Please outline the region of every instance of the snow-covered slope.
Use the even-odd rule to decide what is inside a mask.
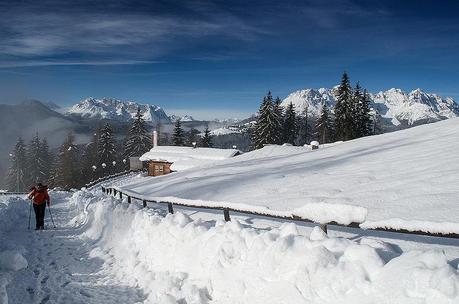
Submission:
[[[136,115],[138,107],[140,107],[144,119],[149,122],[155,123],[159,122],[164,123],[170,123],[171,121],[162,108],[156,105],[142,104],[132,101],[123,101],[111,98],[96,99],[91,97],[81,101],[67,110],[66,115],[76,115],[84,118],[111,119],[126,122],[132,119]]]
[[[379,114],[386,124],[394,126],[410,126],[459,116],[459,106],[451,97],[443,98],[435,94],[429,94],[419,89],[406,93],[399,89],[392,88],[386,91],[375,94],[370,94],[371,101],[371,107]],[[297,112],[301,113],[307,108],[309,114],[318,115],[324,101],[332,110],[336,103],[337,87],[330,89],[321,88],[317,90],[313,89],[300,90],[292,93],[283,100],[282,105],[287,107],[290,102],[294,105]]]
[[[124,191],[132,191],[133,195],[141,195],[155,197],[174,197],[182,199],[203,200],[228,204],[237,204],[239,208],[268,209],[272,212],[297,212],[310,203],[342,204],[362,206],[368,210],[365,227],[389,227],[447,233],[454,232],[459,234],[459,189],[457,185],[459,178],[459,118],[447,120],[391,133],[363,138],[333,145],[313,151],[302,147],[280,146],[270,146],[223,161],[208,168],[193,169],[160,177],[143,177],[121,187]]]

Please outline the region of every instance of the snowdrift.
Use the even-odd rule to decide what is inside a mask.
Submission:
[[[180,199],[228,203],[266,209],[272,212],[293,212],[313,203],[350,205],[362,207],[368,211],[364,227],[371,228],[381,227],[438,233],[459,233],[459,189],[457,185],[459,177],[459,118],[448,120],[391,133],[363,138],[333,145],[313,151],[303,147],[271,146],[205,167],[188,170],[159,177],[141,177],[133,179],[118,187],[124,192],[151,197],[172,197]]]
[[[23,256],[25,249],[22,247],[18,247],[12,240],[8,240],[7,234],[12,230],[18,228],[18,223],[22,223],[21,229],[26,229],[27,222],[24,221],[27,219],[28,213],[29,202],[23,199],[15,197],[4,197],[0,203],[0,303],[8,303],[8,295],[6,291],[6,287],[11,279],[12,273],[27,267],[29,262]]]
[[[91,202],[87,207],[88,216],[82,238],[93,243],[95,248],[90,255],[95,258],[102,258],[113,275],[128,285],[142,287],[147,297],[145,303],[335,303],[459,303],[459,271],[449,265],[445,254],[440,250],[399,252],[390,245],[376,239],[364,238],[357,242],[342,238],[329,238],[316,228],[310,235],[300,235],[295,224],[284,224],[279,229],[259,230],[246,226],[237,221],[227,222],[210,222],[194,221],[182,213],[163,215],[162,211],[148,208],[142,209],[135,204],[128,204],[112,197],[98,197],[89,192],[81,191],[74,194],[72,199],[74,205]]]

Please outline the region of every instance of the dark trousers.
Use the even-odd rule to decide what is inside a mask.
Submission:
[[[35,204],[33,204],[36,220],[36,228],[44,227],[44,220],[46,204],[45,202],[39,205]]]

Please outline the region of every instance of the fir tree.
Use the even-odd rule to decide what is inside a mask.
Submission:
[[[18,140],[15,146],[14,151],[10,154],[11,160],[11,165],[8,171],[7,180],[6,179],[8,189],[11,191],[21,191],[28,190],[28,186],[25,182],[24,177],[25,179],[26,167],[26,148],[24,142],[22,138],[18,138]]]
[[[138,157],[142,155],[151,149],[152,145],[151,139],[148,133],[147,127],[144,119],[143,118],[139,107],[136,114],[134,119],[129,129],[124,149],[124,155],[125,159],[130,159],[128,158],[134,156]]]
[[[199,131],[193,128],[191,128],[188,133],[188,134],[186,142],[187,146],[193,146],[193,144],[194,142],[196,146],[197,144],[197,136],[199,133]]]
[[[323,102],[322,108],[318,119],[316,124],[316,128],[319,142],[323,144],[331,142],[333,138],[333,122],[331,118],[329,110],[327,105],[326,102]]]
[[[298,131],[298,135],[296,140],[296,144],[301,146],[308,143],[310,141],[311,131],[309,125],[310,121],[308,113],[308,108],[306,105],[306,107],[301,114],[302,115],[298,115],[297,120]]]
[[[51,175],[53,163],[53,155],[51,152],[46,138],[43,138],[40,145],[40,157],[43,161],[44,165],[42,169],[43,176],[43,180],[42,181],[47,184],[49,184],[51,179]]]
[[[173,142],[175,146],[183,146],[184,144],[184,132],[181,126],[181,122],[180,119],[177,119],[175,125],[173,136]]]
[[[297,130],[298,132],[297,124],[297,120],[296,116],[295,109],[292,103],[290,103],[287,108],[285,113],[283,129],[283,142],[285,143],[289,143],[293,145],[297,136]]]
[[[113,164],[116,160],[116,156],[115,141],[112,130],[111,126],[107,123],[101,130],[98,145],[98,162],[103,176],[112,174],[116,171]]]
[[[204,147],[212,147],[212,137],[210,133],[210,131],[208,127],[207,126],[204,132],[204,135],[201,140],[201,146]]]
[[[352,90],[350,84],[349,78],[346,72],[342,76],[341,82],[338,89],[338,94],[336,103],[335,108],[335,120],[336,136],[338,140],[347,140],[352,139],[353,135],[353,129],[354,125],[353,120],[353,114],[354,114]]]
[[[274,143],[277,144],[282,144],[283,131],[284,111],[283,107],[281,105],[281,101],[279,97],[276,97],[273,107],[273,119],[275,132],[274,135]]]
[[[26,155],[27,159],[26,168],[27,166],[26,173],[26,183],[33,185],[39,182],[44,183],[46,178],[47,178],[46,173],[48,165],[44,157],[42,149],[42,144],[37,133],[32,139],[28,146]]]
[[[262,148],[266,144],[274,144],[278,141],[277,139],[276,118],[274,114],[273,107],[273,102],[271,92],[268,92],[268,95],[264,98],[259,110],[259,114],[252,135],[252,144],[254,149]]]
[[[82,172],[82,183],[86,184],[97,179],[97,178],[101,177],[102,169],[101,171],[100,165],[98,161],[98,147],[99,133],[97,129],[93,135],[93,139],[84,147],[81,172]]]
[[[364,91],[360,98],[357,109],[357,119],[356,130],[358,137],[368,136],[372,133],[371,128],[372,130],[372,121],[370,111],[370,107],[369,105],[370,101],[369,96],[366,90],[364,90]]]
[[[54,181],[55,185],[63,188],[68,189],[75,188],[81,185],[80,177],[79,157],[79,153],[73,134],[69,133],[65,141],[61,146],[59,150],[55,172]]]

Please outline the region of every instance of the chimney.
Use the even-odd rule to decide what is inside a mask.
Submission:
[[[153,147],[157,147],[158,143],[158,134],[156,130],[154,131],[153,132]]]

